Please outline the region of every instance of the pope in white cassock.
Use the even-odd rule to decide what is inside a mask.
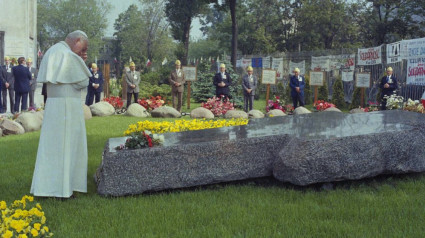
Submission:
[[[87,192],[87,171],[88,161],[86,132],[81,97],[81,90],[87,87],[91,74],[84,62],[87,58],[88,40],[87,35],[81,31],[74,31],[67,36],[65,40],[54,45],[45,54],[41,63],[37,82],[47,83],[47,101],[45,107],[44,118],[41,131],[34,173],[30,192],[36,196],[43,196],[68,198],[72,196],[73,191],[82,192]]]

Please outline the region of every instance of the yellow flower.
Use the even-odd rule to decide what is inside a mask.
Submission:
[[[31,229],[31,233],[33,237],[37,237],[39,234],[39,233],[36,229],[32,228],[34,229]]]
[[[46,232],[49,232],[49,228],[47,226],[43,226],[43,230]]]
[[[7,203],[4,201],[0,201],[0,210],[5,210],[7,207]]]
[[[42,216],[41,220],[41,224],[45,224],[46,220],[46,217],[44,216]]]
[[[37,202],[36,207],[40,210],[42,210],[42,208],[40,204],[38,203]]]
[[[41,227],[41,224],[40,223],[36,223],[33,225],[36,230],[39,231]]]
[[[13,232],[9,230],[5,230],[7,231],[2,235],[2,238],[11,238],[13,236]]]
[[[20,238],[27,238],[29,237],[25,234],[21,234],[17,237]]]

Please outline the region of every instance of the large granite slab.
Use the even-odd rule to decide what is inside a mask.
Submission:
[[[268,176],[272,175],[282,181],[300,185],[349,179],[359,179],[385,173],[425,172],[425,150],[421,142],[425,141],[425,115],[416,113],[400,111],[385,111],[359,114],[346,114],[335,112],[304,114],[294,116],[253,119],[245,126],[214,129],[198,131],[164,134],[165,141],[163,146],[149,149],[114,151],[117,145],[124,143],[125,138],[111,138],[106,145],[102,162],[96,174],[99,194],[117,196],[169,189],[186,187]]]

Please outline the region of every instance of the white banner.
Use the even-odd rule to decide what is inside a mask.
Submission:
[[[252,62],[251,58],[245,59],[246,58],[242,58],[241,60],[242,62],[241,61],[241,66],[244,70],[245,69],[249,66],[251,66],[251,62]]]
[[[262,60],[262,65],[264,69],[270,69],[271,67],[271,57],[263,57]]]
[[[381,46],[376,47],[363,49],[358,49],[358,65],[372,65],[381,64],[382,62],[382,57]]]
[[[387,64],[392,63],[402,62],[401,47],[401,41],[398,42],[392,43],[391,44],[387,44],[386,52],[387,56]]]
[[[330,71],[330,63],[329,56],[324,56],[316,57],[312,56],[311,63],[311,70],[316,71]]]
[[[421,39],[404,40],[402,41],[401,48],[403,55],[405,59],[416,58],[421,58],[425,57],[425,38],[419,38]]]
[[[236,62],[236,67],[240,68],[241,66],[242,68],[242,59],[238,59]]]
[[[407,70],[407,78],[406,80],[407,84],[416,85],[420,85],[425,86],[425,57],[421,58],[411,59],[408,59]]]
[[[282,80],[283,78],[283,58],[273,58],[272,61],[272,69],[276,70],[276,74],[277,80]]]
[[[347,82],[353,81],[354,71],[342,71],[342,81]]]
[[[355,54],[345,54],[341,55],[333,55],[329,56],[330,61],[329,64],[330,70],[337,70],[354,71],[355,65]]]
[[[303,75],[305,74],[305,60],[302,61],[297,63],[290,61],[289,64],[289,74],[293,74],[293,72],[295,68],[299,68],[300,70],[300,74]]]

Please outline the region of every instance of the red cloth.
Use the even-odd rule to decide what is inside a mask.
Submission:
[[[424,107],[425,107],[425,99],[423,99],[421,100]]]

